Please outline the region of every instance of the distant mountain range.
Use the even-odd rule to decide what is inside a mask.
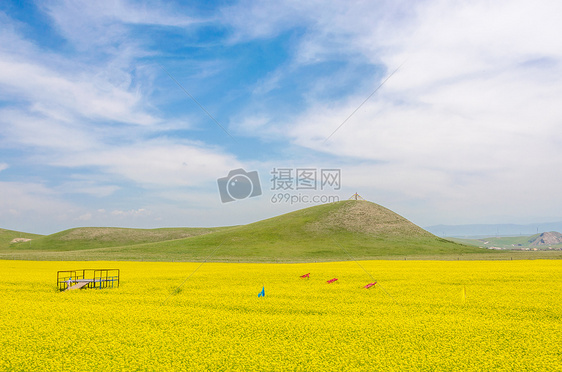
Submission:
[[[562,250],[562,234],[555,231],[551,231],[529,236],[527,235],[488,237],[473,238],[468,238],[448,237],[448,239],[464,244],[472,245],[485,248],[497,250],[534,250],[532,251],[541,250],[556,250],[558,251]]]
[[[555,231],[562,231],[562,222],[550,222],[546,223],[538,223],[521,225],[517,224],[478,224],[456,225],[437,225],[425,227],[426,230],[440,237],[457,237],[461,238],[470,237],[486,237],[507,236],[532,235],[544,232]]]

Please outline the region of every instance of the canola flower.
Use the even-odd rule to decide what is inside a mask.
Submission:
[[[562,338],[561,313],[562,267],[558,261],[531,261],[474,262],[416,261],[365,261],[360,263],[379,283],[368,289],[362,288],[374,280],[353,262],[302,264],[240,264],[206,263],[179,288],[180,284],[198,267],[200,263],[63,262],[0,261],[0,371],[132,371],[227,370],[250,371],[405,371],[547,371],[560,370]],[[56,271],[82,268],[121,268],[121,287],[114,289],[56,292]],[[263,286],[267,296],[257,298]],[[326,281],[335,277],[339,280],[329,285]],[[299,277],[310,272],[310,278]]]

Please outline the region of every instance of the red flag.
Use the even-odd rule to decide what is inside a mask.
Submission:
[[[327,283],[332,283],[338,280],[337,278],[335,278],[328,280]]]
[[[308,274],[301,275],[300,278],[310,278],[310,273],[306,273]]]
[[[371,283],[370,283],[363,287],[367,289],[375,285],[377,283],[376,281]]]

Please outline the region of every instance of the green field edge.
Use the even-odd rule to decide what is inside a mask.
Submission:
[[[116,255],[85,255],[83,251],[67,252],[26,252],[26,254],[12,254],[0,253],[0,260],[11,261],[11,260],[22,261],[106,261],[125,262],[198,262],[221,263],[284,263],[288,264],[293,263],[351,262],[356,261],[471,261],[495,261],[518,260],[536,260],[540,259],[551,260],[562,259],[562,251],[542,251],[522,252],[518,251],[510,252],[494,252],[458,254],[396,256],[388,255],[344,258],[340,257],[321,259],[276,259],[255,257],[251,259],[247,259],[235,257],[212,257],[214,256],[175,258],[153,255],[148,255],[136,257],[120,257]]]

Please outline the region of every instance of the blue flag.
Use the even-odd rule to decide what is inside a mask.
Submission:
[[[258,297],[264,297],[265,295],[265,287],[263,287],[262,290],[258,295]]]

